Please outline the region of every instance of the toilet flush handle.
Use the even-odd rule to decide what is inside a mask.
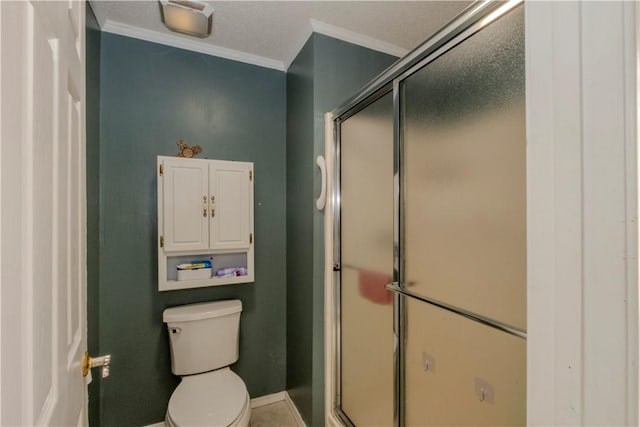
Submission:
[[[173,327],[169,328],[171,332],[175,334],[183,332],[182,331],[182,329],[178,327]]]

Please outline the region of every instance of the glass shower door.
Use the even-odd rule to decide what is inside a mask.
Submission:
[[[339,246],[334,254],[334,268],[338,271],[335,343],[337,350],[336,412],[348,426],[473,426],[525,425],[526,419],[526,179],[524,31],[524,8],[521,2],[485,2],[473,7],[464,26],[454,22],[451,32],[429,45],[419,58],[409,56],[406,63],[382,79],[334,117],[336,136],[337,192],[334,235]]]
[[[402,242],[404,262],[401,272],[401,287],[411,297],[406,297],[405,374],[405,426],[448,425],[525,425],[526,355],[526,241],[524,9],[520,6],[450,49],[410,75],[401,83],[403,146],[402,169],[403,183],[403,227]]]
[[[343,121],[340,126],[341,238],[341,270],[339,291],[341,300],[340,333],[341,358],[340,381],[340,404],[343,416],[357,426],[393,426],[394,392],[393,327],[393,295],[384,286],[392,281],[393,269],[393,105],[391,92]]]

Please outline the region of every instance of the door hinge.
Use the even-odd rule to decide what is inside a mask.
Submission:
[[[250,233],[250,236],[249,239],[251,245],[253,242],[253,237],[252,233]]]
[[[253,172],[251,171],[249,171],[249,178],[251,182],[252,180]]]
[[[163,169],[163,164],[160,164],[159,167],[159,175],[162,176],[163,176],[164,168]]]
[[[160,236],[160,247],[163,248],[164,246],[164,237],[162,236]]]

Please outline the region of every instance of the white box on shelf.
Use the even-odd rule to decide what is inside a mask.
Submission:
[[[212,268],[200,268],[202,269],[184,270],[177,270],[177,277],[178,281],[193,280],[204,279],[208,279],[212,277]]]

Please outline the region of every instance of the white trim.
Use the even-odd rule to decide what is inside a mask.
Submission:
[[[285,394],[285,401],[287,404],[298,426],[299,427],[306,427],[306,425],[299,412],[295,404],[288,394],[288,392],[284,392]]]
[[[625,214],[627,239],[626,246],[627,257],[630,262],[626,262],[627,272],[627,293],[626,297],[629,302],[629,306],[627,310],[627,335],[628,345],[627,364],[628,368],[627,397],[630,403],[627,407],[627,419],[637,426],[640,420],[638,400],[640,396],[639,390],[640,384],[638,368],[639,353],[637,348],[640,343],[639,334],[639,318],[638,263],[638,192],[640,188],[638,184],[638,86],[639,70],[638,63],[639,34],[638,18],[640,10],[633,2],[624,4],[624,73],[625,79],[624,92],[631,95],[625,97],[625,123],[626,197],[626,210]]]
[[[577,2],[564,3],[559,7],[546,3],[525,3],[527,165],[527,337],[527,425],[581,425],[582,407],[582,289],[582,214],[580,84],[579,49],[579,24],[575,18],[580,6]],[[561,23],[563,36],[554,41],[554,20]],[[566,403],[557,408],[559,400]],[[563,142],[556,150],[557,141]],[[553,61],[562,57],[563,61]]]
[[[527,425],[638,425],[638,392],[637,185],[637,142],[636,31],[633,20],[635,3],[607,2],[525,2],[525,13],[527,109],[527,296],[528,300],[527,373]]]
[[[198,41],[194,39],[172,34],[167,34],[152,30],[140,28],[107,19],[101,26],[102,31],[174,47],[232,60],[281,71],[287,71],[283,62],[261,56],[209,44]]]
[[[252,409],[268,405],[274,403],[286,400],[286,391],[279,392],[251,399],[250,404]]]
[[[284,62],[287,71],[295,59],[306,44],[310,37],[315,33],[331,37],[349,43],[398,57],[404,56],[410,51],[384,41],[366,36],[359,33],[336,26],[314,19],[310,19],[300,37],[297,38],[298,41]]]
[[[3,235],[3,230],[2,213],[3,205],[7,205],[7,201],[2,198],[3,193],[1,184],[2,178],[2,150],[0,150],[0,242],[5,241],[2,239]],[[0,350],[0,424],[3,420],[2,413],[3,402],[2,393],[3,395],[2,379],[3,375],[2,372],[3,368],[2,359],[2,353]],[[2,292],[0,292],[0,344],[3,344],[2,335]],[[4,260],[2,256],[2,247],[0,244],[0,289],[2,289],[2,266]],[[2,99],[2,63],[3,65],[2,55],[0,55],[0,99]],[[0,101],[0,136],[3,135],[2,130],[2,125],[3,119],[2,110],[3,103]],[[3,38],[2,33],[0,30],[0,47],[3,46],[2,42]],[[2,21],[2,7],[0,7],[0,26]]]
[[[324,117],[325,123],[325,152],[327,187],[326,205],[324,213],[325,219],[325,288],[324,292],[325,298],[324,306],[325,332],[325,424],[330,427],[343,425],[337,418],[333,410],[333,401],[335,394],[335,377],[336,373],[334,339],[335,318],[334,295],[333,248],[334,242],[333,238],[334,174],[333,117],[332,113],[326,113]]]
[[[408,53],[408,50],[384,41],[377,39],[349,30],[320,21],[314,19],[310,19],[311,27],[313,32],[321,34],[345,41],[346,42],[384,53],[398,57],[402,57]]]
[[[635,205],[629,204],[627,209],[633,209],[628,217],[635,218],[635,234],[629,233],[629,242],[635,244],[635,262],[629,263],[629,291],[628,298],[634,300],[630,303],[635,305],[634,309],[629,313],[629,333],[630,343],[635,342],[635,348],[630,344],[628,363],[633,364],[633,378],[636,384],[630,384],[629,394],[631,399],[635,399],[635,413],[630,413],[629,418],[640,423],[640,377],[638,363],[640,356],[640,292],[638,288],[640,263],[638,261],[638,252],[640,228],[638,224],[638,218],[640,194],[640,158],[638,146],[638,132],[640,128],[640,109],[638,105],[640,98],[640,7],[626,5],[625,17],[627,26],[634,26],[632,34],[625,42],[630,43],[636,42],[631,52],[631,58],[626,58],[627,63],[625,67],[628,70],[635,68],[635,73],[627,73],[626,78],[627,91],[635,83],[635,88],[627,101],[632,103],[633,108],[635,108],[635,116],[629,118],[629,123],[635,123],[634,149],[627,148],[628,174],[628,182],[633,182],[634,186],[629,186],[627,195],[630,200],[635,200]],[[634,10],[632,25],[628,21],[630,15],[628,10],[631,6]]]
[[[96,17],[102,31],[187,50],[281,71],[287,71],[290,66],[314,32],[347,42],[356,45],[398,57],[405,55],[410,51],[396,45],[314,19],[310,19],[294,47],[284,61],[277,60],[236,50],[213,45],[200,41],[175,34],[165,33],[137,27],[108,19],[102,21],[96,13]],[[96,0],[90,0],[91,3]]]

